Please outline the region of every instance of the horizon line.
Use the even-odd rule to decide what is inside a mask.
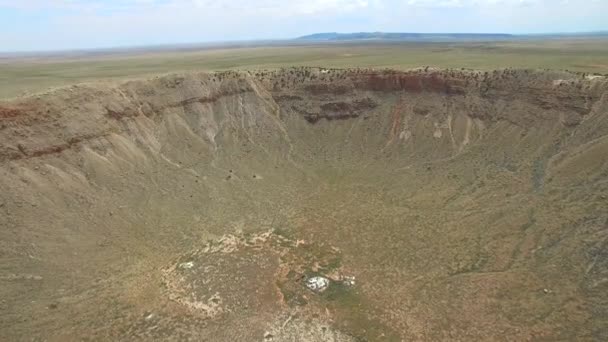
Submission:
[[[144,45],[118,45],[80,48],[25,50],[0,51],[0,60],[3,59],[23,57],[32,57],[36,55],[54,55],[70,53],[105,52],[145,49],[160,49],[158,51],[171,47],[194,48],[207,46],[209,48],[242,44],[292,42],[296,44],[315,43],[338,43],[362,41],[370,42],[374,40],[378,42],[384,41],[391,42],[416,42],[420,43],[424,42],[433,43],[433,41],[413,41],[405,39],[386,39],[378,38],[374,39],[316,40],[300,40],[301,38],[324,34],[338,34],[342,35],[371,33],[394,34],[442,35],[477,35],[481,36],[486,35],[500,35],[509,36],[514,38],[521,37],[555,37],[590,36],[606,34],[608,38],[608,30],[598,30],[594,31],[570,31],[535,33],[517,33],[495,32],[412,32],[402,31],[357,31],[343,32],[335,31],[317,32],[289,38],[270,38],[248,39],[220,40],[215,40],[184,42],[150,44]],[[465,40],[457,42],[467,42]]]

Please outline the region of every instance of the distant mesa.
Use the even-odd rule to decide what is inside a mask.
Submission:
[[[516,35],[498,33],[398,33],[376,32],[341,33],[333,32],[328,33],[317,33],[296,38],[296,40],[315,41],[342,41],[365,40],[382,40],[405,41],[455,41],[478,40],[497,40],[514,39]]]

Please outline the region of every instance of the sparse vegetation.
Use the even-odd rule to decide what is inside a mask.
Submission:
[[[262,47],[181,52],[168,52],[109,57],[97,56],[81,59],[28,60],[24,61],[5,60],[0,63],[0,98],[16,96],[25,92],[38,92],[53,87],[81,82],[124,79],[173,72],[200,70],[214,71],[244,69],[248,70],[277,69],[287,66],[322,66],[328,70],[328,75],[334,75],[336,68],[363,67],[406,69],[423,67],[426,73],[430,67],[491,70],[508,68],[523,69],[540,69],[545,68],[604,74],[608,73],[606,58],[608,54],[608,43],[604,40],[571,40],[564,39],[549,41],[532,41],[489,43],[454,43],[439,53],[435,50],[441,43],[366,44],[360,43],[317,46]],[[294,83],[299,75],[307,79],[312,76],[309,71],[302,69],[289,71],[290,78]],[[356,69],[356,73],[367,72]],[[261,77],[266,77],[268,73],[262,73]]]

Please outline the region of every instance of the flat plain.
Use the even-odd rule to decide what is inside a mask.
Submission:
[[[295,44],[291,43],[252,46],[240,45],[180,49],[158,48],[98,52],[54,54],[50,58],[40,57],[18,58],[11,56],[0,57],[0,98],[13,97],[29,93],[43,91],[48,88],[77,83],[104,80],[121,80],[169,73],[191,71],[220,71],[240,69],[272,69],[297,66],[318,66],[340,68],[387,68],[403,70],[425,66],[441,68],[464,68],[480,70],[490,70],[507,68],[568,70],[582,72],[608,74],[608,38],[563,38],[559,39],[456,43],[363,42]]]

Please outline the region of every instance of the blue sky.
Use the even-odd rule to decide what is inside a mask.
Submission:
[[[259,39],[282,39],[318,32],[385,31],[396,32],[474,32],[529,33],[572,32],[608,30],[608,0],[0,0],[0,51],[26,51],[76,49],[101,47]]]

